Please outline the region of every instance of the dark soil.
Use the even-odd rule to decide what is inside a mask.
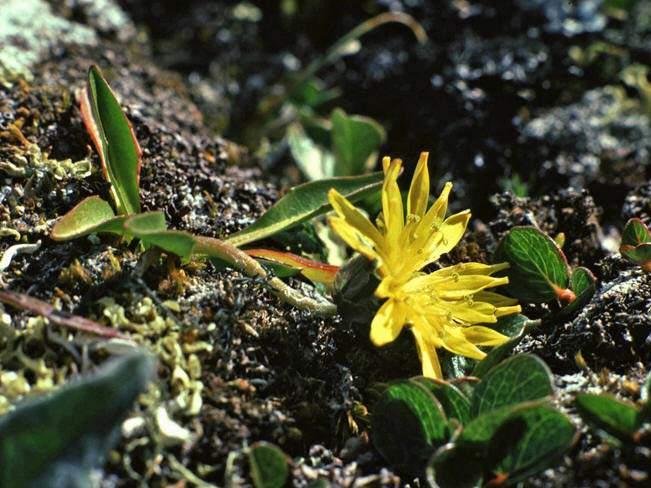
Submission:
[[[432,174],[455,182],[453,208],[471,208],[476,218],[463,243],[443,261],[487,261],[500,238],[515,225],[536,225],[551,236],[565,235],[564,251],[571,265],[589,267],[599,280],[596,296],[576,317],[549,319],[546,307],[530,307],[529,314],[548,318],[518,349],[540,355],[555,373],[558,405],[572,416],[582,436],[560,465],[532,479],[531,486],[649,486],[651,451],[615,448],[587,429],[571,407],[578,391],[607,392],[639,401],[639,384],[651,369],[651,278],[618,255],[619,231],[629,217],[651,218],[649,103],[641,87],[625,83],[620,72],[632,64],[651,64],[651,6],[639,0],[627,17],[609,16],[600,1],[351,1],[334,8],[327,2],[265,2],[260,8],[244,2],[104,0],[100,2],[24,0],[46,14],[89,28],[96,41],[81,42],[62,35],[34,54],[29,77],[0,76],[0,254],[16,243],[41,243],[33,254],[18,254],[1,276],[3,284],[125,331],[160,357],[159,381],[134,410],[133,417],[145,419],[144,427],[127,432],[106,467],[102,486],[184,486],[181,466],[215,486],[238,486],[251,483],[242,450],[259,439],[276,443],[293,458],[293,486],[304,486],[320,476],[339,486],[423,486],[392,472],[369,442],[368,415],[378,383],[420,374],[415,348],[407,334],[387,348],[376,349],[370,343],[366,326],[345,313],[333,319],[320,319],[281,303],[262,282],[203,263],[182,264],[170,256],[147,267],[134,246],[126,247],[109,238],[57,243],[48,238],[53,222],[83,198],[95,194],[110,198],[77,108],[76,91],[83,86],[88,66],[97,62],[120,97],[145,155],[141,183],[144,208],[164,211],[170,227],[210,236],[225,236],[249,224],[283,194],[297,173],[286,151],[261,160],[239,145],[255,121],[258,104],[285,77],[310,61],[351,28],[373,14],[394,8],[412,14],[427,31],[431,41],[420,46],[403,26],[386,26],[364,38],[360,53],[342,59],[319,74],[330,85],[340,86],[343,95],[333,105],[378,119],[389,130],[383,153],[401,157],[412,167],[420,150],[429,150]],[[19,347],[28,359],[44,360],[44,373],[27,375],[29,392],[0,383],[0,412],[30,392],[44,392],[103,362],[117,345],[63,332],[17,310],[1,309],[0,371],[21,372],[26,362],[10,352]],[[154,419],[161,408],[189,435],[176,438]],[[75,172],[61,161],[81,162],[91,160],[89,173]],[[45,37],[34,25],[27,25],[24,36]],[[296,4],[293,15],[281,10],[282,3]],[[0,36],[0,64],[7,41]],[[518,180],[527,187],[514,196]],[[11,38],[23,50],[26,40]]]

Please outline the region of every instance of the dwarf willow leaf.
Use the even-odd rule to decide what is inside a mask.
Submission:
[[[492,471],[507,475],[507,485],[512,486],[549,467],[554,465],[574,442],[576,434],[576,430],[567,416],[548,405],[539,405],[522,409],[515,413],[511,414],[500,429],[500,433],[517,432],[521,433]],[[491,441],[491,449],[499,449],[504,440],[503,435],[495,435]]]
[[[272,444],[265,442],[259,442],[251,446],[248,452],[249,463],[251,471],[251,475],[255,488],[281,488],[286,485],[289,474],[289,470],[287,457],[279,448]]]
[[[482,381],[475,387],[471,400],[471,415],[474,417],[501,407],[512,405],[523,402],[536,400],[550,396],[553,392],[550,370],[541,359],[533,355],[521,354],[508,359],[497,365],[485,374]]]
[[[514,351],[517,346],[528,333],[540,324],[540,320],[530,320],[524,315],[517,314],[500,318],[494,328],[500,332],[510,337],[508,341],[501,345],[490,350],[484,359],[478,362],[472,372],[472,376],[482,378],[494,367],[510,355]]]
[[[570,279],[570,287],[577,297],[573,301],[564,306],[561,310],[561,315],[568,315],[580,310],[589,302],[596,291],[596,279],[591,271],[584,267],[577,267],[572,272]]]
[[[521,300],[536,303],[549,301],[557,297],[560,292],[568,287],[569,276],[567,260],[555,241],[535,227],[524,226],[511,229],[500,242],[494,256],[494,262],[508,262],[511,266],[506,272],[509,278],[507,289],[513,296]]]
[[[118,438],[120,422],[149,381],[153,373],[153,361],[148,355],[138,354],[120,358],[105,365],[94,375],[70,383],[52,394],[19,404],[15,410],[0,418],[0,486],[18,488],[28,487],[51,488],[64,486],[75,488],[91,486],[89,475],[92,469],[100,467],[108,450]]]
[[[128,215],[140,213],[139,179],[142,152],[134,135],[132,127],[110,87],[97,66],[91,66],[88,75],[88,83],[81,100],[81,106],[82,118],[100,156],[105,177],[111,185],[111,192],[115,200],[119,213]]]
[[[468,422],[470,418],[470,401],[466,395],[458,388],[452,384],[444,381],[439,381],[424,377],[419,377],[409,380],[415,382],[424,387],[435,396],[440,403],[448,419],[456,419],[462,425]]]
[[[342,109],[338,108],[333,111],[331,116],[332,130],[332,141],[335,158],[335,176],[349,176],[362,174],[366,172],[369,166],[369,161],[376,156],[379,149],[385,138],[384,129],[375,120],[359,115],[347,115]]]
[[[63,241],[78,238],[92,233],[105,232],[121,235],[123,231],[124,216],[116,217],[109,203],[97,196],[91,196],[83,200],[63,216],[55,225],[52,230],[51,235],[54,240]]]
[[[575,400],[575,406],[584,421],[601,430],[623,441],[628,442],[632,441],[634,435],[638,427],[637,419],[638,411],[634,406],[608,395],[586,394],[578,394]]]
[[[367,175],[352,177],[339,177],[310,182],[294,187],[282,198],[256,221],[248,227],[226,239],[229,244],[238,247],[248,243],[262,239],[326,212],[331,209],[327,196],[329,190],[334,188],[352,202],[357,201],[367,196],[381,187],[383,180],[383,172],[378,172]]]
[[[640,244],[651,242],[651,233],[646,225],[638,218],[631,218],[626,224],[622,234],[622,245],[627,246],[636,246]]]
[[[440,403],[432,393],[420,385],[410,381],[402,381],[389,386],[375,405],[372,416],[372,437],[375,447],[390,464],[400,470],[412,475],[422,474],[428,459],[436,448],[444,444],[448,437],[448,421]]]

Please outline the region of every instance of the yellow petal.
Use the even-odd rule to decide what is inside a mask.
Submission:
[[[433,342],[427,339],[425,335],[419,331],[415,326],[411,330],[414,335],[420,360],[421,360],[423,376],[433,378],[442,379],[442,373],[435,346]]]
[[[395,300],[389,299],[382,305],[376,314],[371,324],[370,339],[377,346],[382,346],[393,341],[397,338],[401,331],[405,322],[405,313],[404,306],[399,302]]]
[[[416,217],[419,221],[424,215],[427,208],[430,186],[428,167],[428,152],[422,152],[413,176],[410,187],[408,197],[407,218]]]
[[[391,163],[384,180],[382,195],[383,218],[386,229],[386,239],[388,244],[392,250],[396,250],[400,243],[400,234],[404,225],[404,215],[402,198],[397,181],[401,169],[402,161],[398,159],[394,159]]]
[[[470,211],[466,210],[448,217],[441,226],[440,231],[442,238],[440,242],[436,247],[436,251],[439,256],[448,252],[458,244],[465,232],[471,216]]]
[[[390,167],[391,162],[391,158],[387,156],[384,156],[382,160],[383,171],[385,176],[386,176]]]
[[[463,327],[461,330],[466,340],[473,344],[481,346],[498,346],[509,340],[509,337],[487,327],[478,326]]]
[[[496,317],[500,317],[517,313],[521,313],[522,310],[520,305],[516,305],[514,306],[510,306],[498,307],[496,310],[496,314],[495,312]]]
[[[441,311],[445,310],[457,321],[468,324],[481,323],[493,323],[497,322],[496,312],[497,308],[487,302],[474,302],[470,303],[463,300],[456,302],[442,302]]]
[[[414,232],[417,248],[421,248],[432,238],[433,234],[439,230],[447,211],[448,199],[453,185],[449,182],[447,182],[438,198],[419,222]]]
[[[493,277],[482,275],[461,275],[455,278],[449,278],[445,280],[438,281],[434,279],[431,280],[431,289],[443,299],[460,299],[465,298],[470,295],[473,295],[484,289],[503,285],[508,283],[508,277]]]
[[[497,307],[507,307],[517,305],[517,299],[505,296],[494,292],[486,291],[481,291],[474,295],[473,299],[477,301],[481,301],[489,303]]]
[[[336,234],[342,239],[353,249],[371,260],[377,260],[381,261],[381,254],[376,251],[374,247],[374,243],[354,227],[348,224],[343,218],[337,217],[331,217],[329,220],[329,224]]]
[[[381,247],[384,241],[383,237],[377,229],[372,224],[366,216],[364,215],[343,196],[334,189],[331,189],[328,194],[329,201],[336,213],[350,225],[373,242],[377,247]]]
[[[489,275],[508,268],[510,264],[506,263],[500,263],[491,265],[474,262],[467,263],[461,263],[435,271],[436,275],[449,276],[453,274],[478,275]]]
[[[441,337],[443,347],[453,353],[480,360],[487,356],[465,337],[461,327],[453,326],[445,326],[445,332]]]

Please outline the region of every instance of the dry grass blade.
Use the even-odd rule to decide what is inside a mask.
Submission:
[[[111,328],[102,325],[89,319],[58,310],[48,303],[30,296],[7,290],[2,290],[0,293],[0,302],[10,305],[17,308],[29,311],[47,318],[51,323],[88,333],[107,338],[118,338],[125,339],[128,337]]]

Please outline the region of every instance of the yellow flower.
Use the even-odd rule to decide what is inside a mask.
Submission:
[[[413,274],[451,250],[459,241],[464,233],[470,218],[469,211],[460,212],[445,219],[448,197],[452,187],[452,183],[447,183],[440,195],[431,207],[427,209],[430,186],[427,161],[428,153],[422,152],[412,180],[407,200],[406,219],[397,179],[401,171],[402,160],[385,157],[383,161],[385,176],[382,192],[382,214],[376,226],[344,197],[332,188],[329,193],[329,200],[338,216],[330,218],[330,225],[346,243],[356,251],[370,259],[378,261],[378,271],[381,277],[391,276],[396,282],[403,282],[409,279]]]
[[[329,199],[337,215],[330,219],[330,224],[343,240],[356,251],[377,263],[377,270],[382,280],[375,293],[378,297],[386,299],[372,321],[370,337],[373,343],[381,346],[393,341],[405,326],[409,327],[415,338],[425,376],[438,378],[442,376],[436,348],[444,348],[453,353],[480,360],[486,355],[477,346],[495,346],[507,341],[508,337],[478,323],[495,323],[500,316],[521,312],[516,300],[485,290],[508,283],[508,277],[493,277],[490,275],[509,266],[505,263],[492,265],[476,263],[463,263],[426,274],[420,271],[457,245],[464,233],[470,217],[469,211],[464,211],[445,218],[451,183],[447,183],[435,203],[428,210],[429,180],[427,162],[428,154],[422,152],[408,192],[406,218],[397,181],[402,165],[401,160],[382,159],[385,176],[382,192],[382,213],[375,225],[345,198],[333,189],[329,193]]]
[[[436,349],[442,347],[453,353],[480,360],[486,356],[477,346],[498,346],[509,338],[490,328],[473,324],[482,323],[495,323],[500,316],[521,312],[516,300],[485,290],[508,283],[508,278],[489,276],[493,273],[506,268],[508,264],[488,265],[477,263],[463,263],[426,274],[418,274],[404,284],[395,283],[390,277],[383,280],[376,291],[377,296],[387,299],[380,308],[372,322],[370,336],[374,345],[381,346],[393,341],[407,324],[415,338],[424,376],[438,378],[442,377]]]

